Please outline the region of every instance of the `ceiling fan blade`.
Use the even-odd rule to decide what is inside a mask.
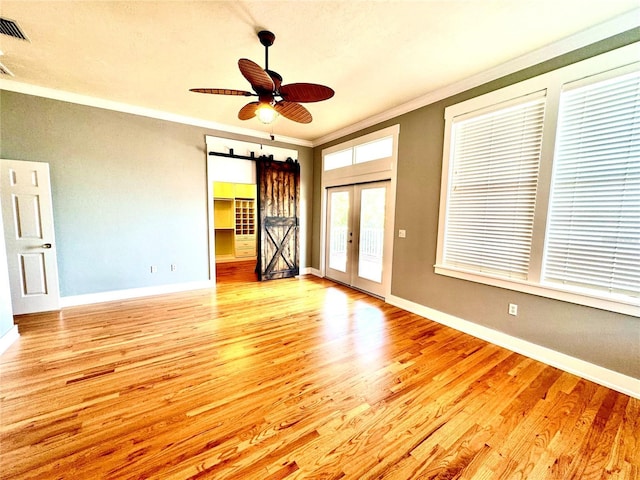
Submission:
[[[250,102],[240,109],[238,114],[238,118],[242,120],[248,120],[254,118],[258,107],[260,104],[260,102]]]
[[[249,82],[256,93],[273,92],[274,88],[274,82],[267,72],[254,62],[248,59],[243,58],[238,61],[239,68],[242,74]]]
[[[326,86],[312,83],[293,83],[291,84],[280,86],[280,93],[284,100],[292,102],[316,102],[326,100],[334,96],[334,90]]]
[[[241,96],[250,96],[255,94],[248,91],[232,89],[212,88],[193,88],[189,90],[192,92],[210,94],[228,95]]]
[[[279,91],[281,85],[283,80],[282,76],[276,72],[272,70],[265,70],[267,73],[272,79],[274,83],[274,89],[275,91]]]
[[[286,118],[293,121],[300,123],[310,123],[312,120],[312,116],[310,112],[303,106],[297,103],[282,100],[284,101],[277,102],[274,106],[275,110],[280,114]]]

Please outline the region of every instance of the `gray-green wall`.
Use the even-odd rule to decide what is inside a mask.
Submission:
[[[11,92],[1,91],[0,96],[0,158],[48,162],[50,166],[61,297],[208,280],[209,272],[207,229],[207,191],[205,135],[214,135],[298,149],[301,166],[302,214],[311,219],[312,170],[312,149],[278,142],[269,142],[197,127]],[[307,258],[300,259],[302,266],[310,265],[311,239],[310,222],[307,231],[300,234],[306,241]],[[150,274],[150,265],[157,265],[157,273]],[[175,272],[170,271],[170,264],[178,265]]]
[[[314,233],[320,231],[321,165],[321,150],[330,146],[393,124],[400,124],[395,229],[406,229],[407,238],[394,240],[392,295],[534,343],[636,378],[640,378],[640,318],[605,311],[434,274],[438,222],[444,127],[444,110],[447,106],[618,47],[640,40],[640,30],[635,30],[618,36],[419,109],[315,148],[314,153]],[[320,237],[314,234],[312,266],[319,269]],[[518,317],[508,316],[508,303],[519,304]]]

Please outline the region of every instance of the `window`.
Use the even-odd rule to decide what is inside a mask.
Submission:
[[[393,136],[390,135],[378,140],[355,146],[354,151],[354,163],[362,163],[390,157],[392,156],[393,142]]]
[[[324,158],[324,171],[345,167],[353,164],[353,154],[352,149],[346,149],[326,155]]]
[[[640,315],[640,65],[626,61],[624,54],[617,52],[606,60],[607,54],[447,108],[436,272],[442,274],[634,315]]]
[[[323,168],[324,172],[340,169],[345,169],[341,172],[330,172],[330,176],[356,175],[362,173],[374,171],[390,170],[394,156],[397,143],[398,127],[393,126],[351,141],[345,142],[336,146],[323,150]]]
[[[545,282],[576,286],[608,293],[638,297],[640,289],[640,71],[573,89],[569,85],[561,97],[560,112],[546,247],[543,278]]]
[[[449,265],[516,278],[526,278],[528,272],[538,171],[540,156],[544,107],[544,97],[532,100],[526,99],[513,105],[456,122],[453,127],[453,162],[454,166],[448,199],[448,213],[445,234],[444,262]]]
[[[350,166],[357,164],[393,157],[394,137],[392,134],[383,138],[354,146],[324,155],[324,170],[327,171]]]

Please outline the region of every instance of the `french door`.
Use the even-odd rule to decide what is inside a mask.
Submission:
[[[390,278],[387,274],[390,264],[390,255],[389,240],[385,235],[391,233],[388,211],[390,181],[369,183],[329,188],[327,192],[327,222],[325,248],[325,275],[329,278],[384,298]]]

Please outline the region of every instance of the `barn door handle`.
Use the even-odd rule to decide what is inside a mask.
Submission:
[[[52,244],[50,243],[46,243],[42,245],[42,248],[48,249],[52,248]]]

